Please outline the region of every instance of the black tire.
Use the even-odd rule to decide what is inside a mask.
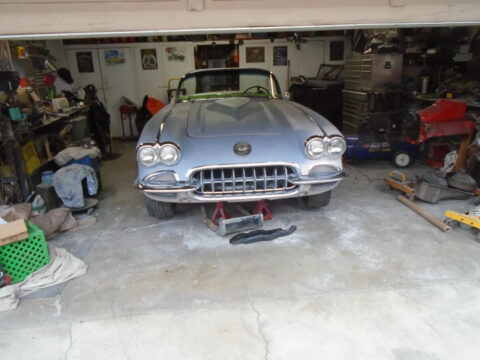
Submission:
[[[171,203],[163,202],[154,200],[144,195],[145,203],[146,207],[149,214],[150,215],[159,219],[165,219],[172,218],[175,213],[176,203]]]
[[[403,151],[398,151],[400,152],[395,153],[392,159],[393,162],[396,167],[400,168],[404,168],[408,167],[411,163],[411,156],[407,153]]]
[[[312,209],[316,209],[318,208],[327,206],[329,204],[331,196],[331,191],[329,191],[316,195],[306,196],[302,198],[304,204],[306,208]]]

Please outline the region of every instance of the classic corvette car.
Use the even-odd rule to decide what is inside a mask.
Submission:
[[[134,186],[143,192],[147,209],[152,216],[167,218],[173,216],[176,203],[241,202],[301,197],[307,207],[314,208],[327,205],[330,199],[331,191],[347,174],[342,169],[342,155],[346,148],[343,136],[328,120],[311,110],[297,103],[282,99],[278,83],[273,73],[260,69],[228,69],[197,70],[184,75],[171,102],[151,119],[144,128],[137,145],[138,176]]]

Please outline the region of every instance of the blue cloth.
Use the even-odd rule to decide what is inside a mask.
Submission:
[[[57,194],[59,197],[67,207],[75,208],[79,208],[85,205],[82,186],[82,180],[86,178],[88,191],[89,195],[96,195],[98,188],[98,183],[94,169],[90,166],[77,164],[71,164],[73,165],[66,166],[56,171],[53,177],[53,185]]]

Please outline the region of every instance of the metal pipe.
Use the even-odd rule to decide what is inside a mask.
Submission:
[[[400,194],[397,198],[398,200],[421,216],[444,232],[449,232],[452,230],[450,226],[447,225],[442,221],[436,217],[432,215],[422,208],[415,204],[410,200],[401,195]]]

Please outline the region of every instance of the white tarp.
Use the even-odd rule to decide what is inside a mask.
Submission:
[[[77,258],[64,249],[49,245],[50,259],[50,263],[30,275],[22,282],[17,284],[6,286],[0,289],[0,312],[15,309],[17,306],[21,297],[37,290],[68,281],[84,274],[87,270],[87,265],[81,260]]]

